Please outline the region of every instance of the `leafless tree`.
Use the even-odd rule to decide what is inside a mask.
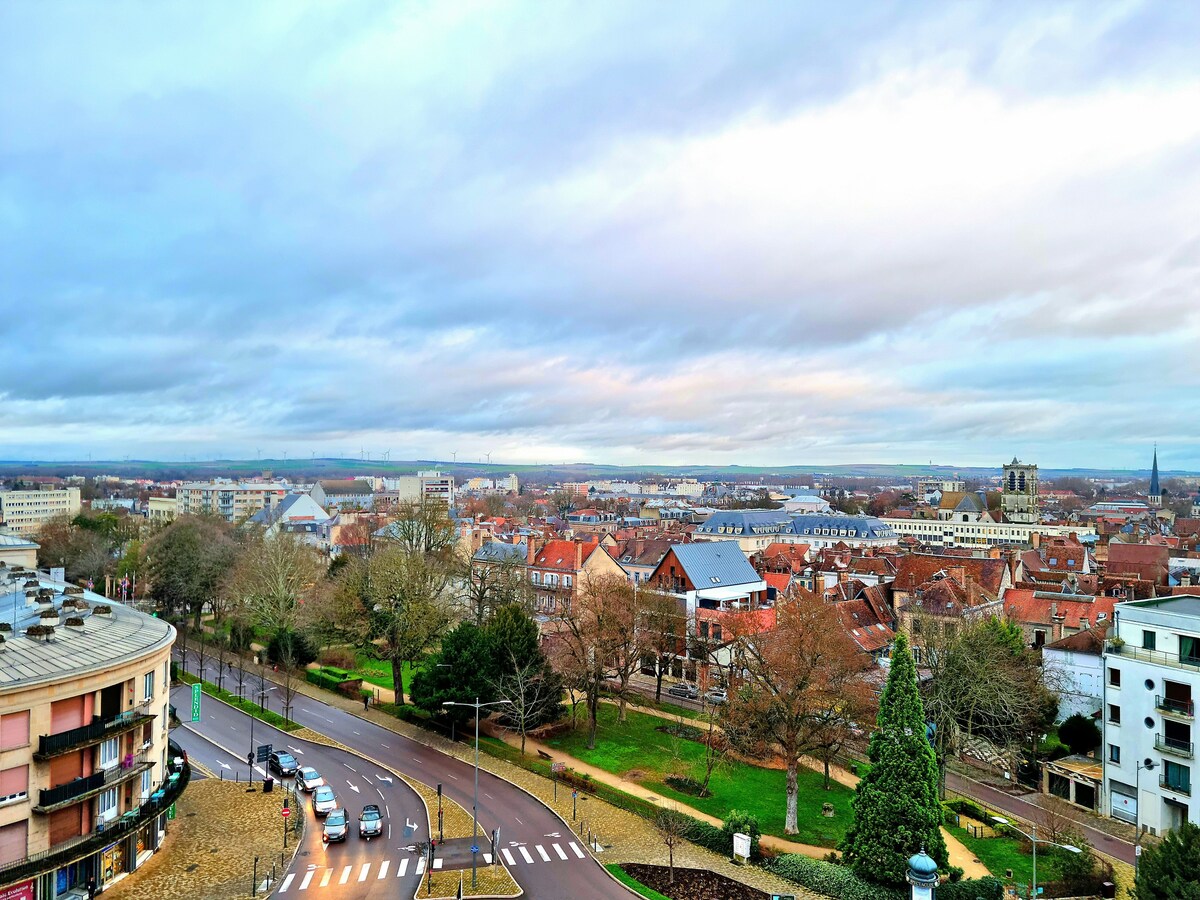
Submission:
[[[645,654],[653,657],[656,677],[655,700],[661,702],[663,678],[673,660],[685,645],[686,613],[680,606],[681,601],[671,594],[649,590],[639,590],[638,594],[641,617],[642,642]]]
[[[543,721],[550,709],[560,704],[562,693],[562,680],[540,660],[533,660],[521,665],[512,653],[511,671],[497,680],[495,686],[498,698],[510,701],[504,709],[504,718],[520,736],[522,756],[526,751],[526,740],[530,728]]]
[[[659,809],[655,819],[655,828],[661,840],[668,850],[669,884],[674,884],[674,850],[686,840],[690,823],[687,816],[682,813],[675,807]]]
[[[497,562],[480,562],[469,560],[459,562],[456,567],[456,578],[459,588],[460,601],[477,626],[482,627],[496,609],[507,604],[518,604],[528,611],[533,608],[534,592],[526,577],[523,558],[511,557]]]

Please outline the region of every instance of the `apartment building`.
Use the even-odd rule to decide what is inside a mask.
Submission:
[[[1196,701],[1200,691],[1200,595],[1182,595],[1119,603],[1114,610],[1115,632],[1104,651],[1104,780],[1110,815],[1158,834],[1189,821],[1200,824],[1200,806],[1193,797],[1196,736]]]
[[[168,522],[174,519],[178,513],[179,504],[178,499],[173,497],[152,496],[148,498],[147,515],[150,522]]]
[[[263,508],[272,507],[288,494],[287,485],[264,482],[236,482],[222,479],[209,482],[192,482],[181,485],[177,491],[177,514],[182,515],[216,514],[231,522],[242,522]]]
[[[84,891],[90,877],[101,890],[139,866],[161,845],[169,810],[188,781],[187,767],[173,774],[168,769],[169,658],[175,632],[171,625],[77,588],[45,581],[31,570],[8,570],[0,574],[0,775],[0,895],[45,900]]]
[[[736,541],[747,557],[776,543],[804,544],[816,550],[835,546],[856,547],[894,547],[898,541],[896,533],[885,521],[873,517],[790,513],[785,510],[747,510],[743,511],[722,511],[713,514],[696,529],[693,535],[694,541]]]
[[[449,507],[453,505],[455,486],[454,477],[437,471],[423,471],[414,476],[402,476],[396,479],[399,502],[412,503],[425,500],[437,501]]]
[[[1097,535],[1094,528],[1077,524],[1061,526],[1010,522],[992,522],[981,520],[964,521],[896,518],[884,517],[881,521],[887,525],[898,535],[915,537],[926,545],[948,549],[954,548],[983,549],[996,546],[1033,544],[1033,535],[1066,538],[1073,535],[1077,538]]]
[[[64,489],[28,490],[0,490],[0,527],[21,535],[34,535],[47,520],[59,515],[75,516],[81,511],[81,497],[79,487],[68,487]]]

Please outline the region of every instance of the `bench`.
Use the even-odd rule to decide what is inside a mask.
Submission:
[[[540,749],[538,749],[537,753],[542,759],[547,760],[552,760],[552,756],[546,752]]]

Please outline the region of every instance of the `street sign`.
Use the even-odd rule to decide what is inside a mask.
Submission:
[[[201,719],[201,706],[202,686],[198,683],[192,684],[192,699],[191,722],[199,722]]]
[[[270,744],[266,744],[257,746],[257,762],[267,762],[273,750],[273,746]]]
[[[248,752],[247,757],[247,765],[253,765],[254,761],[254,756],[253,752]]]
[[[167,809],[167,816],[168,820],[174,820],[176,817],[176,807],[174,803]]]
[[[289,817],[291,812],[289,808],[285,805],[281,811],[281,815],[285,818]]]
[[[475,854],[479,852],[479,846],[475,844],[473,844],[470,849],[471,849],[471,853]]]

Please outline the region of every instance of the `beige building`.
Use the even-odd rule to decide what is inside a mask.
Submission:
[[[160,846],[169,810],[189,778],[186,768],[174,776],[168,773],[169,656],[176,632],[169,624],[77,588],[53,584],[28,571],[8,570],[0,574],[0,735],[0,894],[44,900],[83,890],[92,876],[100,890],[139,866]]]
[[[37,563],[37,553],[40,548],[37,543],[14,534],[0,531],[0,564],[9,569],[23,567],[31,569],[35,568]],[[0,570],[0,577],[4,572]]]
[[[80,490],[75,486],[58,490],[0,490],[0,526],[22,535],[34,535],[47,520],[59,515],[76,516],[81,510]]]
[[[177,491],[177,514],[182,515],[216,514],[231,522],[241,522],[265,507],[272,507],[287,495],[288,489],[285,485],[265,482],[237,482],[226,480],[218,480],[210,482],[195,482],[182,484]]]
[[[151,496],[148,500],[148,520],[153,523],[160,522],[168,522],[174,519],[178,513],[178,498]]]

